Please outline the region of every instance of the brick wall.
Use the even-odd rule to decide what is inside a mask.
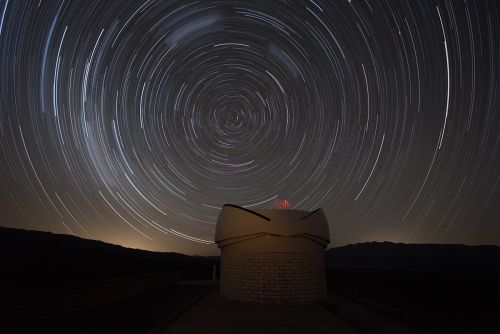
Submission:
[[[264,253],[222,252],[221,261],[221,275],[220,286],[222,295],[232,299],[265,303],[302,303],[323,299],[326,294],[326,282],[324,256],[324,252],[296,253]]]

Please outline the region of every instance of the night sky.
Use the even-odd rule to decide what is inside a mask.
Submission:
[[[106,1],[1,1],[0,10],[0,225],[70,234],[138,248],[206,255],[218,252],[213,242],[215,224],[222,204],[231,203],[254,209],[275,207],[279,199],[287,199],[294,209],[312,210],[322,207],[329,221],[333,246],[368,241],[423,243],[499,244],[500,232],[500,10],[498,1],[430,1],[329,0],[289,1]]]

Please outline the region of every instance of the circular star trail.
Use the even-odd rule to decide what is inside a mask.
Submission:
[[[323,208],[330,222],[333,245],[370,240],[421,242],[497,243],[500,234],[498,201],[500,197],[500,143],[499,82],[500,74],[499,9],[496,1],[148,1],[2,1],[0,8],[0,187],[0,225],[66,233],[143,248],[205,254],[214,252],[213,237],[218,212],[225,202],[254,209],[273,207],[284,198],[296,209]]]

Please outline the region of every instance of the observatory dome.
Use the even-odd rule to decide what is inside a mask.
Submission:
[[[322,299],[326,293],[326,283],[324,259],[324,250],[330,241],[328,224],[325,215],[321,209],[310,212],[300,210],[266,209],[255,211],[226,203],[220,213],[216,228],[215,240],[221,250],[221,294],[232,299],[270,303],[294,303],[307,302]]]

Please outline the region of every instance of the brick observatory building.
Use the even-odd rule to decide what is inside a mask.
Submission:
[[[320,208],[312,212],[298,210],[268,209],[253,211],[235,205],[225,204],[220,214],[216,227],[215,240],[221,250],[221,272],[220,289],[222,295],[235,300],[266,303],[301,303],[319,300],[326,296],[326,283],[324,251],[329,242],[329,229],[326,217]]]

